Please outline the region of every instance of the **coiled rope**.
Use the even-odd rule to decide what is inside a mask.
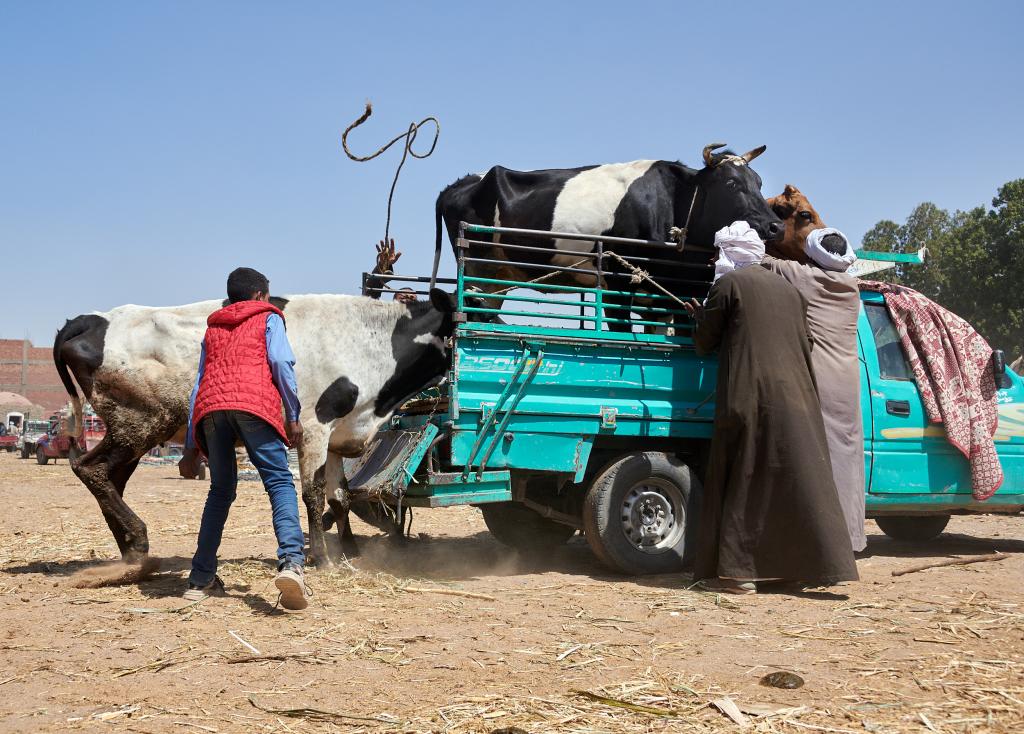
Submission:
[[[433,154],[438,141],[440,130],[440,123],[436,117],[429,116],[417,123],[410,123],[408,130],[392,139],[372,154],[365,156],[358,156],[349,149],[347,141],[348,134],[354,129],[365,122],[372,115],[372,104],[367,101],[364,113],[345,129],[341,137],[342,144],[344,151],[349,158],[356,162],[367,162],[381,155],[400,140],[405,140],[402,157],[396,170],[391,186],[388,198],[386,224],[384,238],[386,244],[390,239],[390,228],[393,198],[399,176],[408,156],[423,160]],[[411,148],[421,128],[428,123],[433,123],[435,127],[434,137],[429,149],[419,154]]]

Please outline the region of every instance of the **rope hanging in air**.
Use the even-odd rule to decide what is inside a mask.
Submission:
[[[438,141],[440,130],[440,123],[436,117],[429,116],[417,123],[410,123],[408,130],[396,136],[372,154],[365,156],[357,156],[349,149],[347,141],[348,134],[355,128],[364,123],[372,115],[372,104],[367,101],[364,113],[344,130],[341,139],[344,151],[349,158],[356,162],[367,162],[381,155],[400,140],[405,140],[403,147],[403,154],[395,173],[388,196],[386,225],[384,239],[385,244],[389,241],[393,197],[399,176],[408,156],[423,160],[433,154]],[[411,148],[421,128],[428,123],[433,123],[435,130],[432,142],[428,150],[419,154]]]

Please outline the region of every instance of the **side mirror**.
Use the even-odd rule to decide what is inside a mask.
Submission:
[[[997,389],[1007,389],[1012,386],[1012,382],[1009,376],[1006,372],[1006,364],[1004,351],[999,349],[993,351],[992,359],[994,376]]]

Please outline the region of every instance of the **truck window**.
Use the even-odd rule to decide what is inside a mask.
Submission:
[[[865,303],[864,308],[874,337],[880,369],[880,375],[883,379],[902,380],[913,380],[912,374],[904,354],[897,331],[884,304],[874,303]]]

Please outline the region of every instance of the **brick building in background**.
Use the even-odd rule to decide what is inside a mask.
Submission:
[[[67,393],[61,382],[53,362],[52,347],[36,347],[28,340],[0,339],[0,392],[13,392],[21,395],[50,411],[57,410],[68,401]]]

